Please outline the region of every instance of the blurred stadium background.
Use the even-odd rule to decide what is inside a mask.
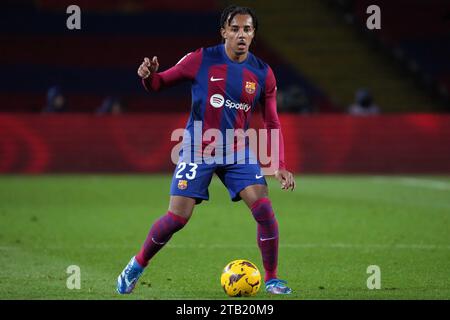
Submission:
[[[236,1],[254,8],[261,24],[253,51],[272,66],[278,81],[280,116],[284,134],[287,166],[298,175],[298,190],[292,194],[282,193],[270,179],[272,197],[283,231],[281,272],[292,271],[289,280],[304,291],[297,297],[324,298],[448,298],[449,243],[450,137],[450,2],[446,0],[303,0],[251,1]],[[170,176],[174,168],[170,158],[172,130],[185,127],[190,107],[190,85],[184,84],[159,93],[146,93],[135,73],[144,56],[158,55],[161,71],[173,65],[188,52],[220,42],[218,23],[221,11],[230,1],[126,0],[69,1],[51,0],[6,0],[0,5],[0,252],[0,298],[67,298],[64,269],[74,261],[88,271],[88,283],[79,297],[115,298],[113,280],[147,233],[149,222],[166,210]],[[241,221],[245,208],[233,205],[216,179],[211,187],[218,200],[198,207],[203,217],[192,222],[193,226],[175,238],[174,247],[162,253],[151,276],[155,298],[223,297],[215,287],[218,269],[237,254],[233,246],[253,241],[254,225],[250,218]],[[365,268],[376,260],[392,269],[386,278],[387,288],[382,294],[370,296],[365,288]],[[194,245],[198,242],[217,244],[206,263],[192,266],[172,251],[188,243]],[[81,30],[66,29],[66,7],[74,3],[81,7]],[[381,30],[366,29],[367,7],[373,3],[381,7]],[[222,214],[243,229],[231,239],[223,228],[218,228]],[[172,271],[182,264],[187,275],[174,272],[169,276],[184,287],[176,291],[164,271]],[[253,246],[241,248],[242,256],[259,261],[258,251]],[[211,282],[212,293],[200,285],[198,270]],[[194,247],[185,255],[203,257],[203,249]],[[11,278],[29,283],[31,287],[17,286]],[[349,111],[356,102],[361,106],[358,114]],[[123,218],[134,214],[125,229]],[[253,117],[256,128],[261,125],[258,115]],[[288,254],[300,248],[302,256]],[[137,297],[149,297],[141,288]],[[33,260],[33,271],[24,268]],[[341,249],[348,249],[351,254],[343,256]]]
[[[0,22],[1,51],[0,62],[2,73],[0,80],[0,173],[80,172],[152,172],[171,171],[169,133],[176,128],[183,128],[189,111],[190,97],[189,84],[184,84],[157,94],[144,92],[135,70],[144,56],[159,56],[162,71],[171,66],[187,53],[199,47],[213,45],[219,42],[218,23],[220,13],[228,1],[77,1],[82,13],[80,30],[67,30],[66,25],[68,1],[3,1]],[[273,67],[278,81],[280,111],[287,148],[287,161],[292,171],[305,173],[450,173],[450,99],[450,33],[449,2],[444,0],[414,1],[319,0],[285,1],[242,1],[242,5],[253,5],[261,22],[256,43],[253,50]],[[378,4],[381,8],[382,30],[367,30],[366,24],[368,4]],[[372,103],[378,107],[376,116],[360,117],[349,115],[349,107],[357,100],[361,103]],[[61,108],[48,106],[48,99],[53,100],[59,94],[65,98]],[[119,113],[119,117],[99,117],[99,115]]]

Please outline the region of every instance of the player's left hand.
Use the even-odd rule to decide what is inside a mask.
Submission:
[[[292,192],[295,189],[296,185],[293,174],[290,172],[284,169],[280,169],[276,171],[275,172],[275,178],[280,182],[282,190],[287,190],[291,189]]]

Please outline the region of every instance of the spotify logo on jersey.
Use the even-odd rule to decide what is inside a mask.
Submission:
[[[225,99],[224,98],[221,94],[213,94],[210,99],[210,103],[213,107],[218,108],[222,107],[224,104]]]

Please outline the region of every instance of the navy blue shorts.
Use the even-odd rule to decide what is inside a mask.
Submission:
[[[191,163],[185,162],[181,157],[175,169],[171,185],[170,195],[182,196],[195,198],[197,204],[204,200],[208,200],[209,196],[208,187],[215,172],[229,192],[232,201],[237,201],[241,200],[239,193],[248,186],[253,185],[268,185],[261,171],[261,168],[259,164],[246,163],[242,164],[237,163],[231,164],[223,164]]]

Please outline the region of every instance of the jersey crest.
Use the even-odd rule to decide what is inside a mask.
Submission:
[[[245,89],[247,93],[252,94],[256,91],[256,83],[254,82],[246,81]]]

